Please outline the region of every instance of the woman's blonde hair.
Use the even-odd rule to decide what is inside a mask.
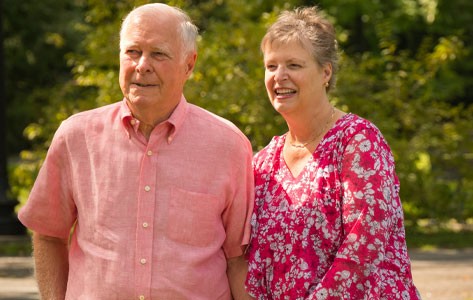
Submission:
[[[276,22],[269,27],[261,43],[261,50],[264,52],[267,47],[276,42],[285,44],[291,42],[298,41],[311,52],[315,61],[322,67],[328,64],[332,65],[332,73],[327,90],[334,87],[336,82],[336,74],[338,70],[339,53],[338,52],[338,44],[336,40],[334,27],[321,13],[317,7],[301,7],[291,11],[285,11],[281,13]]]

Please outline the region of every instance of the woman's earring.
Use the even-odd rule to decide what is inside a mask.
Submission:
[[[329,86],[329,82],[325,82],[324,84],[325,88],[328,88]]]

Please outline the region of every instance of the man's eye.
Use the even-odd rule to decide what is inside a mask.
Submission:
[[[158,59],[165,59],[169,57],[170,56],[165,53],[160,51],[155,51],[154,53],[153,51],[153,56]]]
[[[138,55],[139,53],[139,51],[138,50],[130,49],[125,51],[127,52],[126,53],[130,55]]]
[[[266,69],[271,71],[276,69],[278,67],[275,65],[266,65]]]

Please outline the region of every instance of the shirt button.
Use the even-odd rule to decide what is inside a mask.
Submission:
[[[148,149],[147,154],[148,156],[152,156],[153,155],[153,151],[149,150]]]
[[[146,228],[150,225],[146,222],[145,222],[141,225],[145,228]]]
[[[144,187],[144,189],[147,193],[148,192],[151,190],[151,187],[147,185]]]
[[[143,259],[140,259],[140,262],[142,265],[146,264],[147,260],[145,258],[141,258]]]
[[[141,295],[139,296],[139,300],[145,300],[145,296]]]

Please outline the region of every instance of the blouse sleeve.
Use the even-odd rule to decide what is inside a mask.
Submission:
[[[383,262],[389,237],[397,223],[400,201],[398,195],[398,180],[395,173],[394,162],[391,151],[381,134],[376,128],[369,128],[358,132],[352,136],[345,149],[341,165],[342,203],[342,242],[332,265],[309,299],[378,299],[380,294],[380,266]]]

